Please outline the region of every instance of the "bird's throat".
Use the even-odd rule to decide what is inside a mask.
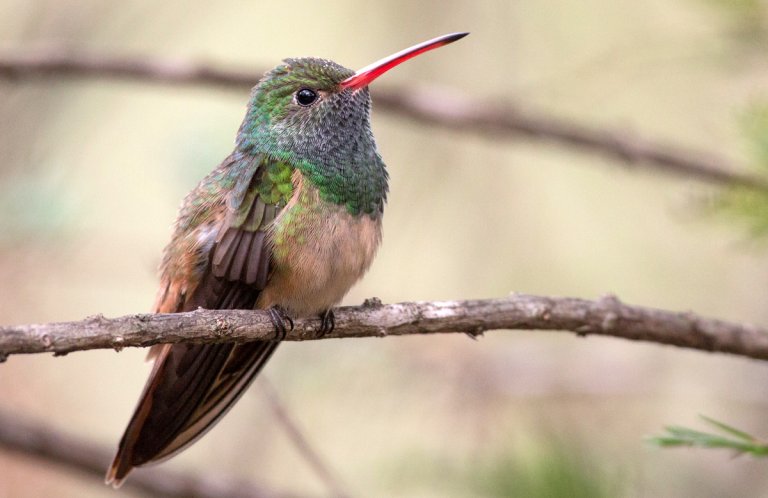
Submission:
[[[299,162],[297,168],[301,173],[309,186],[317,189],[321,200],[325,202],[345,207],[348,213],[352,215],[367,215],[377,218],[382,215],[388,188],[388,177],[384,164],[377,156],[368,160],[358,162],[350,161],[335,165],[317,164],[306,161]]]

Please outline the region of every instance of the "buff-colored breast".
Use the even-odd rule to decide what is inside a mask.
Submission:
[[[268,284],[259,297],[258,308],[264,308],[275,305],[281,306],[294,316],[318,314],[338,304],[349,290],[364,274],[372,263],[381,239],[381,217],[373,218],[367,215],[350,215],[344,207],[322,201],[317,190],[304,181],[301,174],[297,170],[294,174],[294,192],[289,202],[269,229],[273,258],[272,272]]]

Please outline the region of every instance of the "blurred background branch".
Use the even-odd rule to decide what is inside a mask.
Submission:
[[[571,331],[581,336],[600,335],[671,345],[698,350],[727,353],[758,359],[768,359],[768,330],[702,317],[692,313],[674,312],[625,304],[612,295],[595,300],[513,294],[506,298],[439,302],[414,302],[383,305],[373,298],[361,306],[336,308],[335,329],[323,338],[352,338],[464,332],[472,336],[498,329]],[[270,340],[276,335],[267,311],[223,310],[198,310],[191,312],[167,314],[141,314],[108,319],[100,315],[80,321],[0,327],[0,355],[52,352],[57,355],[92,349],[118,349],[188,341],[208,343],[231,341]],[[285,339],[293,341],[318,339],[319,319],[294,319],[295,328]]]
[[[260,385],[274,416],[274,420],[282,427],[303,459],[308,463],[316,474],[324,483],[335,498],[349,498],[350,496],[337,474],[333,471],[310,442],[305,433],[299,426],[298,422],[285,405],[278,392],[267,378],[262,375],[257,379]]]
[[[630,164],[635,164],[718,184],[768,192],[768,180],[763,176],[739,171],[735,163],[711,151],[693,150],[613,129],[599,128],[582,123],[561,119],[505,102],[478,100],[439,88],[391,88],[375,89],[376,108],[429,125],[495,137],[519,137],[548,142],[606,156]],[[0,55],[0,78],[11,80],[43,79],[50,80],[62,77],[128,79],[151,83],[215,86],[247,90],[260,79],[265,69],[244,71],[184,60],[167,60],[46,50],[33,52],[8,52]]]
[[[108,463],[111,459],[113,450],[77,437],[63,433],[46,424],[24,420],[7,412],[0,412],[0,448],[29,457],[41,459],[68,470],[78,472],[97,479],[96,483],[101,484]],[[125,490],[153,497],[184,498],[291,498],[299,495],[271,491],[246,481],[225,479],[208,474],[203,477],[155,469],[141,469],[129,477],[123,486]]]

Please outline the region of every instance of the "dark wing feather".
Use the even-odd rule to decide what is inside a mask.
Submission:
[[[216,423],[239,398],[277,347],[277,342],[254,341],[250,343],[201,345],[193,344],[162,345],[151,354],[155,357],[155,364],[135,412],[121,441],[117,454],[107,475],[107,481],[118,486],[133,467],[167,458],[194,442]],[[201,307],[209,309],[253,309],[261,291],[267,284],[271,251],[267,246],[265,227],[277,216],[277,206],[264,204],[258,194],[258,183],[265,165],[260,163],[249,176],[240,179],[248,182],[247,189],[238,184],[233,193],[241,199],[228,203],[228,217],[219,231],[200,282],[192,293],[179,302],[175,312],[188,311]]]
[[[221,369],[221,376],[217,381],[216,386],[209,391],[204,402],[196,409],[195,414],[172,441],[152,459],[161,460],[169,457],[193,443],[209,430],[234,404],[250,384],[274,351],[279,343],[273,342],[256,341],[251,343],[235,346],[229,353],[227,362]]]

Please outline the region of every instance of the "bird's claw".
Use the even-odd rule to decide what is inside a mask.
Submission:
[[[466,336],[475,341],[477,341],[479,337],[483,337],[483,329],[476,329],[478,330],[467,331],[465,332]]]
[[[327,334],[333,331],[335,327],[335,317],[333,309],[327,309],[319,315],[321,322],[320,328],[318,329],[316,337],[319,338],[323,338]]]
[[[281,341],[285,339],[288,333],[294,329],[294,322],[282,307],[277,306],[273,306],[268,309],[269,315],[275,329],[276,334],[275,341]]]

